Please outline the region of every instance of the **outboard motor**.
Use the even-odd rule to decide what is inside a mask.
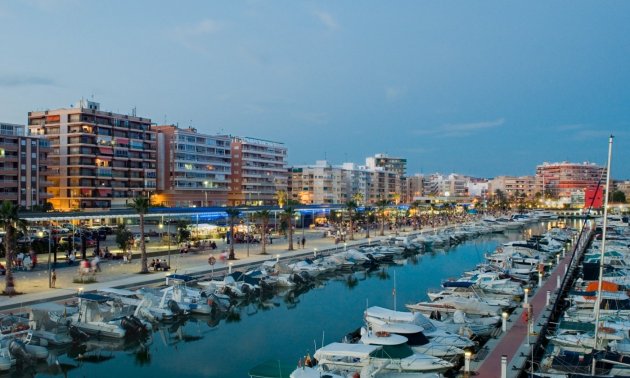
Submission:
[[[33,362],[33,358],[31,356],[27,351],[24,343],[20,340],[15,339],[10,342],[9,346],[9,350],[12,356],[14,356],[18,361],[29,363]]]
[[[126,330],[128,334],[131,333],[136,335],[140,335],[147,332],[145,325],[137,318],[132,315],[130,316],[126,316],[121,319],[121,326]]]
[[[175,314],[180,315],[181,315],[183,311],[182,310],[177,303],[177,302],[171,299],[167,303],[168,308]]]
[[[70,326],[68,330],[69,334],[75,342],[84,342],[88,340],[90,338],[89,335],[75,326]]]

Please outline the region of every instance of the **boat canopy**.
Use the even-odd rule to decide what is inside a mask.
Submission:
[[[332,343],[317,350],[315,354],[317,359],[321,360],[321,356],[344,356],[356,358],[369,358],[371,354],[381,348],[380,346],[361,344],[335,343]]]
[[[387,321],[398,322],[414,323],[416,321],[416,317],[414,313],[390,310],[382,307],[375,306],[369,307],[366,311],[366,316],[377,318]]]

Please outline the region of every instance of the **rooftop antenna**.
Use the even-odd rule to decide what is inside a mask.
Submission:
[[[132,109],[132,116],[134,116],[135,118],[136,114],[136,108],[135,105]]]

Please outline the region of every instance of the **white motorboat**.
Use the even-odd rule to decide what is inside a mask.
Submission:
[[[400,340],[387,344],[377,345],[334,343],[324,346],[315,352],[314,356],[322,367],[330,369],[353,370],[359,370],[365,366],[374,365],[382,371],[409,372],[443,372],[453,367],[453,364],[439,358],[415,353],[407,346],[405,337],[399,336]]]
[[[83,293],[78,295],[79,301],[79,308],[77,313],[71,315],[67,314],[51,313],[51,320],[55,321],[60,324],[67,324],[75,327],[88,334],[112,338],[124,338],[128,331],[121,325],[121,317],[117,314],[113,314],[110,306],[105,304],[113,298],[91,293]]]
[[[424,328],[416,324],[402,323],[384,323],[382,324],[373,324],[372,329],[368,331],[362,328],[362,333],[361,342],[368,344],[378,344],[378,339],[388,335],[399,335],[404,336],[407,340],[407,344],[411,347],[414,352],[438,357],[449,360],[454,357],[464,355],[464,350],[455,346],[440,344],[426,337],[423,332]],[[376,336],[376,341],[372,339]]]
[[[434,312],[447,313],[453,313],[458,310],[462,311],[469,315],[490,316],[500,315],[503,309],[501,306],[488,304],[474,299],[459,297],[446,297],[432,302],[422,301],[415,304],[407,304],[406,307],[413,312],[421,312],[429,315]]]
[[[160,308],[165,308],[169,300],[175,301],[180,308],[193,313],[204,314],[210,314],[212,311],[212,303],[208,299],[202,296],[200,291],[186,286],[184,281],[176,279],[171,279],[172,285],[162,290],[164,294],[160,304]]]
[[[475,343],[469,339],[450,332],[445,329],[444,325],[437,321],[435,323],[420,313],[416,313],[396,311],[376,306],[366,308],[365,315],[365,319],[369,326],[375,328],[387,323],[391,324],[400,323],[415,324],[421,326],[425,335],[431,340],[439,344],[446,345],[452,345],[459,348],[465,348],[474,347]]]

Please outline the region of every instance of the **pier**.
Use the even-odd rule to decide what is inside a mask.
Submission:
[[[495,338],[491,338],[476,354],[470,357],[470,371],[464,371],[464,376],[471,376],[511,378],[521,377],[531,365],[542,346],[546,331],[551,324],[556,321],[560,313],[560,306],[567,290],[571,287],[580,258],[588,246],[594,233],[594,229],[584,228],[577,238],[570,246],[572,253],[566,253],[558,257],[558,262],[548,273],[546,280],[540,280],[541,286],[535,285],[529,288],[529,298],[523,301],[523,305],[514,310],[506,320],[506,332],[499,328],[500,333]],[[531,312],[525,312],[530,305]]]

